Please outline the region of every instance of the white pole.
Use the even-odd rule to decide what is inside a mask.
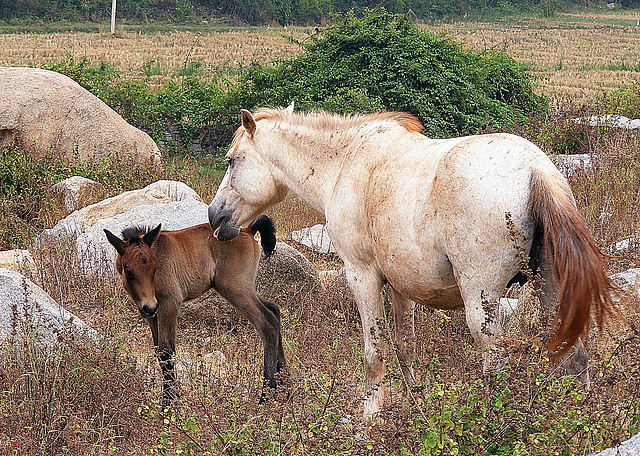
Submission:
[[[111,35],[114,35],[115,33],[115,28],[116,8],[116,0],[112,0],[112,5],[111,24]]]

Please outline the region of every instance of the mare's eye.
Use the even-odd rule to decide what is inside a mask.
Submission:
[[[227,162],[228,166],[232,166],[234,162],[234,158],[230,156],[229,157],[225,157],[225,161]]]

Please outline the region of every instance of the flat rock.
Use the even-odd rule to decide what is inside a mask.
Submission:
[[[324,254],[335,253],[335,250],[324,225],[318,224],[309,228],[305,228],[297,231],[293,231],[290,235],[290,239],[291,239],[312,249],[313,251]]]
[[[640,432],[629,439],[621,443],[620,445],[597,452],[591,454],[588,456],[636,456],[640,455]]]

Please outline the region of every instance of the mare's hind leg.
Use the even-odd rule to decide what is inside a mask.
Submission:
[[[403,385],[413,386],[415,382],[412,366],[414,361],[415,351],[415,340],[414,313],[414,302],[406,298],[392,288],[392,311],[395,328],[394,340],[397,357],[403,374],[404,380]]]
[[[540,302],[541,310],[543,314],[542,324],[547,326],[549,322],[553,323],[555,316],[558,293],[558,286],[552,270],[543,262],[539,272],[540,278],[536,284],[536,293]],[[569,375],[571,375],[581,380],[587,389],[590,387],[590,377],[588,368],[589,360],[589,356],[581,338],[578,339],[572,351],[566,354],[561,362]]]
[[[506,362],[505,350],[501,345],[501,341],[503,332],[500,324],[498,308],[499,302],[508,281],[516,273],[503,265],[472,258],[465,258],[464,262],[452,261],[454,273],[463,302],[467,324],[474,339],[483,351],[483,369],[484,373],[500,371]]]
[[[483,351],[483,369],[484,373],[500,371],[506,362],[506,358],[504,348],[500,346],[502,335],[502,329],[499,322],[498,313],[498,302],[504,289],[504,285],[483,286],[461,283],[460,289],[464,304],[466,320],[472,335]]]

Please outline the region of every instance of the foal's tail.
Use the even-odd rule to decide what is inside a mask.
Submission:
[[[531,207],[536,226],[541,235],[545,258],[552,267],[558,286],[558,311],[559,325],[549,345],[549,349],[554,356],[560,356],[572,347],[583,332],[588,332],[591,319],[591,310],[595,311],[595,320],[601,329],[606,318],[615,317],[620,319],[620,315],[612,300],[612,293],[618,289],[605,273],[603,258],[575,205],[574,199],[568,184],[562,176],[549,175],[541,171],[536,171],[533,175],[531,185]]]
[[[275,229],[272,219],[265,215],[262,215],[251,222],[248,228],[251,230],[252,235],[254,235],[258,232],[260,233],[261,245],[267,257],[271,255],[275,249],[276,244]]]

